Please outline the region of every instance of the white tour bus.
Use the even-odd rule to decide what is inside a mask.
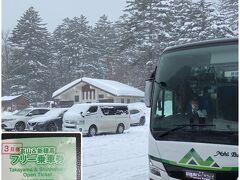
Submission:
[[[125,129],[126,130],[130,128],[130,116],[128,111],[128,107],[126,104],[112,103],[88,103],[84,104],[75,104],[64,114],[63,119],[63,131],[79,131],[90,136],[94,136],[98,133],[109,132],[123,133]]]
[[[153,180],[188,179],[211,180],[234,180],[238,178],[238,39],[220,39],[218,40],[206,41],[166,49],[161,56],[155,71],[146,83],[145,98],[146,105],[151,108],[149,143],[149,178]]]

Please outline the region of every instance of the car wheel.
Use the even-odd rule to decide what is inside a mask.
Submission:
[[[91,137],[96,135],[97,134],[97,130],[96,126],[93,125],[89,127],[88,135],[91,136]]]
[[[144,116],[140,118],[140,125],[142,125],[142,127],[145,123],[145,117]]]
[[[48,125],[47,130],[50,131],[57,131],[57,126],[53,123],[52,123]]]
[[[25,123],[23,122],[17,122],[15,126],[15,130],[18,131],[24,131],[26,126],[25,127]]]
[[[116,133],[118,134],[122,134],[124,131],[124,125],[123,124],[119,124],[117,128],[117,129]]]

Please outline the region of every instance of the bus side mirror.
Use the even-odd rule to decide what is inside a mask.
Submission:
[[[154,79],[151,78],[151,79],[146,80],[145,87],[145,95],[144,100],[145,104],[147,107],[151,107],[152,98],[152,94],[153,86]]]

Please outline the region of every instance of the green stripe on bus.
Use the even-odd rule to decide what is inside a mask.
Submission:
[[[157,161],[159,162],[168,164],[177,166],[182,167],[194,169],[199,170],[214,171],[238,171],[238,167],[229,167],[215,168],[209,167],[197,166],[193,166],[184,164],[180,164],[175,161],[168,160],[159,158],[149,155],[149,158],[152,160]]]

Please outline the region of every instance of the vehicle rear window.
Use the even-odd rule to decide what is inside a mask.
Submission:
[[[120,115],[126,113],[124,114],[128,114],[128,110],[127,106],[101,106],[101,111],[102,111],[104,115]]]

